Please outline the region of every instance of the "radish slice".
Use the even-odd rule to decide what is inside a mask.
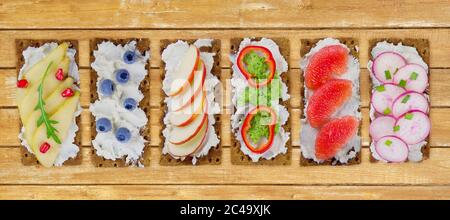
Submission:
[[[426,139],[430,132],[431,124],[429,119],[426,113],[417,110],[413,110],[404,114],[398,118],[396,123],[394,127],[394,134],[403,140],[408,144],[411,145],[417,144]]]
[[[404,88],[421,93],[424,92],[428,85],[428,79],[427,70],[423,67],[421,65],[415,64],[408,64],[398,70],[394,77],[394,82]]]
[[[386,83],[393,82],[394,76],[394,75],[397,71],[397,70],[406,65],[406,63],[407,63],[405,58],[399,54],[395,52],[384,52],[380,54],[374,59],[372,68],[372,72],[377,79],[383,83]]]
[[[375,109],[376,112],[382,115],[392,115],[392,105],[394,100],[399,96],[405,92],[405,89],[402,88],[392,83],[385,83],[385,84],[378,86],[373,90],[372,95],[371,103]]]
[[[421,111],[425,113],[428,113],[429,107],[428,99],[422,94],[414,91],[408,91],[399,96],[398,98],[394,100],[392,109],[393,111],[393,115],[394,117],[398,117],[404,114],[409,111],[413,110],[417,110]]]
[[[383,159],[389,162],[395,162],[393,163],[403,162],[407,160],[409,151],[407,144],[401,139],[395,136],[389,135],[390,136],[385,136],[378,140],[376,143],[375,149],[377,154]]]
[[[389,135],[394,135],[393,127],[394,128],[396,121],[395,117],[389,116],[383,116],[377,118],[371,122],[369,129],[369,134],[370,132],[371,138],[375,141],[377,141],[384,136]]]

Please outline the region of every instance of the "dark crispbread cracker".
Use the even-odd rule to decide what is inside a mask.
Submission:
[[[369,48],[368,53],[370,61],[375,59],[372,57],[371,52],[378,42],[382,42],[385,41],[389,43],[392,43],[396,45],[400,43],[405,46],[410,46],[415,48],[426,64],[430,67],[430,48],[428,39],[424,39],[404,38],[405,39],[397,38],[377,38],[369,40]],[[430,139],[431,131],[427,138],[427,145],[421,149],[423,155],[423,160],[428,159],[430,155]],[[431,88],[429,83],[428,87],[424,93],[430,95]],[[370,99],[372,95],[372,89],[373,85],[371,79],[369,83],[370,85]],[[370,162],[378,162],[373,156],[371,152],[370,157]],[[429,82],[431,82],[431,74],[428,68],[428,72]],[[369,134],[369,143],[372,143],[371,137]],[[431,112],[427,113],[430,117]],[[431,107],[431,98],[429,104]],[[371,124],[371,118],[370,121]]]
[[[240,142],[236,140],[234,131],[231,131],[231,160],[232,164],[239,165],[253,165],[251,164],[260,165],[291,165],[292,143],[292,138],[289,139],[286,144],[287,152],[284,154],[280,154],[269,160],[262,158],[260,158],[258,162],[253,162],[250,157],[242,152]],[[278,45],[281,54],[288,62],[290,55],[290,46],[289,39],[285,38],[269,38],[272,40]],[[230,48],[231,52],[235,54],[239,51],[239,47],[241,43],[244,38],[232,38],[230,41]],[[284,83],[288,86],[288,94],[289,92],[289,81],[288,74],[289,76],[290,67],[287,72],[281,74],[281,78]],[[286,132],[291,132],[291,121],[292,117],[290,117],[286,123],[283,127]],[[291,109],[289,100],[280,102],[282,103],[280,104],[286,107],[290,115],[291,115]],[[251,38],[252,41],[258,41],[262,39],[260,36],[256,38]],[[239,74],[237,73],[231,73],[234,74]]]
[[[213,39],[212,43],[212,47],[202,47],[198,49],[202,52],[208,52],[215,53],[214,59],[214,63],[212,68],[211,73],[215,76],[221,81],[221,69],[220,65],[221,45],[221,41],[217,39]],[[220,165],[222,160],[222,147],[220,142],[217,147],[212,147],[209,151],[207,155],[199,158],[198,157],[196,165]],[[187,157],[183,160],[173,158],[173,157],[168,154],[161,154],[160,165],[170,166],[181,165],[192,165],[192,156]],[[189,44],[193,44],[197,39],[165,39],[160,41],[160,55],[170,44],[175,43],[179,40],[185,41]],[[163,90],[161,90],[161,108],[164,114],[161,114],[161,119],[160,119],[162,127],[161,131],[165,129],[165,125],[163,121],[168,108],[164,100],[166,96]],[[221,128],[220,130],[221,119],[220,114],[216,114],[215,117],[216,122],[214,126],[215,133],[218,134],[219,138],[221,137]],[[165,63],[161,60],[161,84],[164,79],[165,75]],[[161,152],[164,146],[165,138],[160,131],[160,146]]]
[[[361,149],[352,160],[351,158],[347,163],[342,163],[334,159],[326,161],[322,163],[318,163],[311,159],[305,158],[301,152],[300,159],[300,164],[303,166],[329,165],[352,165],[361,163]],[[353,38],[336,38],[341,43],[347,46],[350,50],[350,54],[357,59],[359,59],[359,53],[357,48],[358,44],[358,40]],[[301,42],[301,52],[300,50],[302,60],[306,54],[322,39],[302,39]],[[304,83],[302,84],[301,93],[302,100],[301,105],[302,111],[301,115],[301,119],[305,119],[304,110],[304,105],[306,100],[304,92],[305,87]],[[360,120],[358,130],[358,134],[361,138],[361,122]],[[303,70],[300,76],[303,83],[304,81]],[[359,111],[361,111],[361,106],[359,106]],[[360,141],[361,147],[362,149],[362,144]],[[351,149],[354,150],[354,148]]]
[[[148,129],[150,129],[150,98],[151,98],[149,93],[150,89],[150,73],[149,62],[148,60],[145,67],[148,72],[144,79],[140,84],[139,89],[144,94],[144,98],[139,102],[139,106],[145,113],[148,120],[147,125],[139,132],[147,141],[143,150],[142,156],[139,161],[141,163],[145,166],[149,165],[150,161],[150,133]],[[95,62],[94,51],[98,49],[98,44],[109,41],[117,45],[125,45],[133,40],[137,42],[136,48],[140,53],[144,55],[146,51],[150,51],[150,43],[149,39],[143,38],[112,39],[100,38],[96,38],[90,41],[90,63]],[[123,167],[127,166],[125,158],[114,160],[106,159],[103,157],[96,154],[96,150],[92,149],[92,160],[96,167]],[[94,103],[98,98],[96,82],[98,77],[96,72],[91,66],[90,73],[90,102]],[[95,118],[91,113],[91,140],[95,139],[96,135],[97,135],[95,122]]]
[[[47,39],[15,39],[16,47],[16,53],[17,65],[16,63],[17,77],[20,70],[25,62],[24,58],[21,53],[29,47],[39,47],[45,44],[45,43],[49,43],[54,42],[59,44],[63,42],[69,42],[69,48],[75,49],[77,51],[75,55],[75,61],[78,65],[79,58],[78,41],[76,40],[65,39],[61,40]],[[26,166],[35,165],[40,164],[34,154],[30,153],[25,147],[21,147],[21,158],[22,164]],[[82,160],[81,161],[82,154],[79,152],[75,158],[71,158],[64,162],[63,165],[80,165]],[[82,131],[78,130],[74,139],[74,143],[81,148],[81,132]],[[79,128],[81,127],[81,115],[76,118],[76,122]],[[20,120],[20,128],[23,126]]]

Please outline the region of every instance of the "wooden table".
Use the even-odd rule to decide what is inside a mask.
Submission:
[[[342,1],[317,0],[271,1],[238,0],[216,1],[133,0],[113,1],[72,0],[57,1],[30,1],[0,0],[0,199],[43,199],[49,198],[64,199],[306,199],[450,199],[450,3],[446,0],[411,1],[350,0]],[[335,167],[300,167],[299,162],[299,121],[293,120],[293,142],[294,146],[291,166],[238,166],[230,164],[229,131],[227,122],[221,124],[224,132],[222,166],[186,166],[168,167],[159,165],[160,150],[156,139],[151,139],[151,164],[145,168],[94,168],[90,159],[91,150],[89,132],[90,117],[87,109],[89,102],[89,39],[96,37],[123,38],[128,37],[143,37],[151,39],[151,76],[157,89],[160,60],[159,40],[169,38],[217,38],[222,40],[222,75],[230,77],[230,63],[228,58],[230,38],[250,36],[285,37],[290,39],[291,52],[289,62],[292,71],[290,76],[296,81],[300,73],[299,67],[301,39],[327,37],[354,37],[360,41],[360,51],[363,122],[363,160],[360,165]],[[83,165],[48,169],[40,167],[26,167],[21,164],[19,142],[17,138],[19,126],[18,112],[14,99],[16,75],[15,38],[67,38],[79,40],[82,97],[81,101],[84,109],[82,116]],[[392,164],[370,163],[368,146],[368,102],[369,92],[367,64],[369,39],[380,37],[405,37],[429,39],[431,54],[431,113],[432,117],[431,158],[421,163]],[[302,109],[297,108],[292,111],[292,117],[298,119]],[[152,137],[158,134],[157,122],[153,120]],[[293,91],[298,90],[300,86],[293,86]]]

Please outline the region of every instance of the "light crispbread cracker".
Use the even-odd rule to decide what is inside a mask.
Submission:
[[[75,55],[75,61],[78,66],[79,60],[78,40],[62,39],[63,40],[50,39],[15,39],[16,48],[16,52],[17,64],[16,63],[17,77],[20,70],[25,62],[24,58],[21,53],[29,47],[39,47],[45,44],[45,43],[49,43],[54,42],[59,44],[63,42],[69,42],[69,48],[75,49],[77,51]],[[21,158],[22,164],[26,166],[36,165],[40,164],[34,154],[30,153],[25,147],[21,147]],[[82,160],[82,154],[79,152],[75,158],[71,158],[64,162],[63,165],[80,165]],[[74,139],[74,143],[81,148],[81,132],[82,131],[78,130]],[[81,130],[81,116],[76,117],[76,123]],[[20,120],[20,128],[23,126]]]
[[[370,60],[374,60],[374,57],[372,57],[371,52],[378,42],[382,42],[385,41],[389,43],[392,43],[396,45],[400,43],[405,46],[409,46],[413,47],[417,49],[417,51],[424,61],[428,66],[428,72],[429,82],[431,82],[430,65],[430,50],[429,39],[401,38],[376,38],[369,40],[369,46],[368,55]],[[430,141],[431,131],[426,140],[428,144],[422,147],[423,160],[429,159],[430,153]],[[372,95],[372,89],[373,87],[372,80],[369,81],[370,88],[369,93],[370,93],[370,99]],[[424,93],[430,95],[431,88],[430,83]],[[371,153],[370,156],[370,162],[378,162]],[[369,144],[373,143],[372,142],[371,136],[369,134]],[[431,107],[431,98],[429,104]],[[431,111],[428,114],[430,117]],[[371,124],[371,118],[370,121]]]
[[[137,42],[136,48],[141,54],[145,54],[145,52],[150,50],[150,43],[149,39],[145,38],[108,39],[106,38],[96,38],[90,41],[90,63],[94,62],[95,58],[93,52],[98,49],[98,44],[109,41],[117,45],[121,45],[123,46],[133,40]],[[150,71],[149,62],[148,60],[145,67],[148,72],[144,79],[140,84],[139,89],[144,94],[144,98],[139,102],[139,106],[145,113],[148,119],[150,119],[150,80]],[[92,149],[92,158],[93,164],[98,167],[123,167],[127,166],[125,158],[114,160],[106,159],[96,154],[96,150]],[[150,145],[149,147],[150,139],[150,120],[148,120],[147,125],[139,132],[147,141],[143,150],[142,156],[139,162],[146,166],[148,166],[150,162]],[[97,80],[97,73],[91,66],[90,71],[90,102],[94,103],[98,98],[97,88],[96,84]],[[95,122],[95,118],[91,113],[91,142],[97,135]]]
[[[361,149],[352,160],[351,158],[347,163],[341,163],[333,158],[332,160],[325,161],[322,163],[318,163],[311,159],[305,158],[301,152],[300,159],[300,164],[303,166],[329,165],[353,165],[361,163]],[[347,46],[350,50],[350,54],[354,57],[359,60],[359,53],[357,49],[358,44],[358,40],[353,38],[334,38],[339,40],[343,44]],[[301,47],[300,52],[303,60],[304,57],[322,38],[318,39],[301,39]],[[305,96],[304,91],[305,87],[304,82],[303,69],[300,75],[302,83],[301,94],[302,99],[301,106],[302,111],[301,112],[301,119],[305,119],[304,110]],[[360,120],[358,130],[358,135],[361,136],[361,126],[362,122]],[[359,111],[361,111],[361,106],[359,106]],[[362,149],[362,143],[360,143],[361,147]]]
[[[215,53],[214,59],[214,63],[212,68],[211,73],[219,79],[223,84],[221,77],[220,57],[221,55],[221,41],[218,39],[213,39],[212,43],[212,47],[202,47],[198,49],[202,52],[208,52]],[[222,160],[222,151],[221,140],[217,147],[212,147],[209,151],[207,155],[196,159],[197,161],[196,165],[220,165]],[[160,165],[168,166],[185,165],[192,165],[192,156],[187,157],[183,160],[173,158],[170,154],[161,154]],[[161,109],[163,113],[160,120],[162,127],[160,134],[160,147],[161,153],[164,146],[165,139],[161,132],[165,129],[165,125],[163,121],[168,108],[164,100],[166,96],[163,90],[161,90],[161,98],[160,103]],[[175,43],[179,40],[185,41],[189,44],[193,44],[197,39],[165,39],[160,41],[160,55],[170,44]],[[220,140],[221,132],[221,127],[220,129],[221,119],[220,114],[214,115],[216,122],[214,126],[215,133],[218,134]],[[165,63],[161,60],[161,84],[165,77]]]
[[[234,131],[231,132],[231,163],[237,165],[253,165],[251,164],[260,165],[291,165],[292,137],[288,140],[286,144],[287,152],[284,154],[280,154],[269,160],[262,158],[260,158],[258,162],[253,162],[250,157],[242,152],[240,142],[236,140]],[[272,40],[279,46],[280,52],[283,57],[288,61],[290,56],[290,46],[289,39],[285,38],[269,38]],[[230,49],[231,53],[238,53],[241,42],[244,38],[232,38],[230,41]],[[288,77],[290,69],[281,75],[281,79],[288,87],[288,95],[289,93],[289,79]],[[288,121],[283,127],[286,132],[291,132],[291,122],[292,118],[293,117],[289,117]],[[291,116],[291,106],[289,100],[281,101],[281,105],[285,106]],[[251,38],[252,41],[258,41],[263,38],[259,37],[257,38]],[[233,74],[240,74],[238,73],[232,73]],[[236,110],[234,107],[234,111]],[[291,137],[293,134],[291,133]]]

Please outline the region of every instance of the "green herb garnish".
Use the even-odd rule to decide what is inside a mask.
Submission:
[[[381,86],[377,86],[376,89],[378,92],[382,92],[385,91],[385,86],[383,85],[379,85]]]
[[[269,126],[272,119],[270,113],[266,112],[259,112],[251,119],[250,123],[251,127],[249,129],[247,134],[248,134],[250,138],[253,143],[258,143],[259,140],[264,137],[267,138],[269,137]],[[275,133],[277,133],[279,129],[279,124],[278,121],[275,127]]]
[[[409,79],[414,80],[416,80],[418,76],[418,73],[414,72],[412,72]]]
[[[385,73],[385,78],[388,80],[392,79],[392,76],[389,70],[386,70]]]
[[[405,86],[406,88],[406,84],[407,82],[406,81],[402,79],[401,81],[400,79],[399,86],[404,88]]]
[[[386,140],[385,143],[386,146],[391,146],[392,142],[391,140]]]
[[[410,120],[414,119],[413,118],[413,114],[412,113],[408,113],[405,115],[405,119]]]
[[[268,77],[269,71],[268,72],[269,67],[264,56],[260,56],[257,52],[252,51],[245,55],[243,60],[247,67],[248,72],[257,80],[265,79]]]
[[[410,98],[410,95],[408,95],[404,97],[401,102],[402,103],[404,104],[408,102]]]
[[[388,115],[392,112],[390,108],[387,108],[382,112],[386,115]]]
[[[400,126],[398,124],[396,127],[395,125],[393,129],[394,131],[395,132],[396,132],[400,130]]]
[[[38,87],[38,102],[34,110],[40,110],[41,114],[41,115],[37,121],[37,127],[42,126],[40,125],[45,124],[47,133],[47,138],[52,138],[56,143],[61,144],[61,140],[59,138],[56,133],[58,132],[56,128],[52,125],[58,123],[58,121],[52,120],[49,118],[48,114],[45,110],[45,103],[42,96],[43,94],[43,82],[47,75],[51,65],[54,63],[50,62],[46,69],[45,73],[44,74]]]

